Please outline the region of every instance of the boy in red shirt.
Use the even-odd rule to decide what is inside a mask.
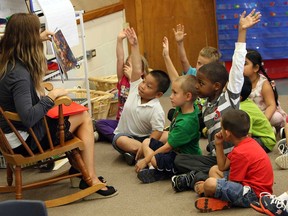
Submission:
[[[217,158],[217,164],[210,169],[209,173],[209,177],[205,182],[201,183],[203,187],[205,196],[196,200],[195,207],[202,212],[206,212],[220,210],[228,208],[232,206],[249,207],[251,202],[259,200],[259,196],[261,192],[272,192],[273,180],[273,169],[267,154],[255,140],[247,136],[250,125],[250,120],[248,115],[245,111],[231,109],[222,116],[221,124],[222,128],[215,136],[215,143]],[[234,143],[234,148],[226,157],[223,150],[223,141]]]

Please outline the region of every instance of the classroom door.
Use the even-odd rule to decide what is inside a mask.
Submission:
[[[184,24],[187,35],[184,40],[187,56],[192,66],[195,67],[199,51],[205,46],[209,45],[210,46],[217,47],[217,36],[215,10],[214,0],[130,0],[124,0],[126,19],[130,26],[135,28],[139,38],[141,52],[147,59],[151,68],[156,69],[161,69],[166,71],[166,69],[162,55],[162,40],[164,36],[167,36],[169,41],[170,55],[175,66],[179,73],[182,72],[173,31],[177,24]]]

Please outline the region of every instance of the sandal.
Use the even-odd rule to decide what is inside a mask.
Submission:
[[[118,193],[118,191],[112,186],[106,186],[107,190],[103,190],[101,189],[95,192],[95,193],[83,198],[85,200],[91,200],[98,199],[109,198],[117,195]],[[80,182],[79,187],[81,190],[85,189],[89,187],[86,182],[82,179]]]
[[[204,181],[199,181],[195,183],[194,186],[194,191],[200,196],[204,196]]]

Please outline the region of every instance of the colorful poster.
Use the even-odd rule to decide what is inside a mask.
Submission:
[[[247,37],[247,48],[255,49],[259,51],[265,60],[282,59],[288,59],[288,1],[282,0],[271,1],[267,0],[251,1],[235,0],[231,1],[223,0],[216,0],[216,16],[218,27],[218,32],[219,48],[223,56],[222,57],[223,61],[231,61],[234,50],[234,45],[237,40],[239,16],[244,10],[249,14],[254,7],[256,10],[261,12],[262,16],[260,23],[248,30]]]

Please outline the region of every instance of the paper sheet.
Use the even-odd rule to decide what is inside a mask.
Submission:
[[[75,12],[73,6],[70,1],[71,0],[38,0],[40,7],[44,14],[46,22],[46,29],[50,30],[51,31],[55,31],[60,28],[70,47],[71,47],[75,46],[79,44],[79,40],[76,20],[75,16]]]
[[[1,0],[0,7],[0,18],[6,18],[7,16],[11,16],[12,14],[22,12],[27,13],[28,11],[26,4],[24,0]]]

